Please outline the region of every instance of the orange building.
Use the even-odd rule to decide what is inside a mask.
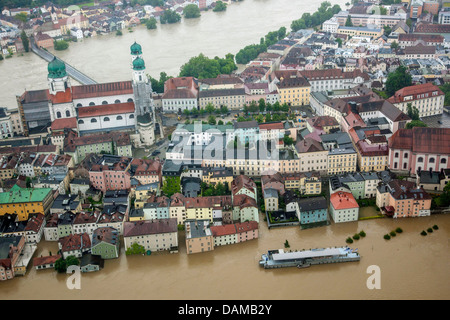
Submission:
[[[411,217],[428,216],[430,215],[431,202],[432,200],[431,196],[421,188],[418,188],[414,182],[398,180],[393,180],[388,183],[378,187],[376,204],[381,209],[384,214],[397,218]]]

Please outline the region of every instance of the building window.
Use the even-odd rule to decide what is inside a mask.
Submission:
[[[90,106],[94,106],[96,104],[94,102],[90,102],[89,105]]]
[[[440,162],[442,164],[446,164],[446,162],[447,162],[445,158],[442,158]]]
[[[91,123],[95,123],[98,121],[94,118],[92,118],[91,121]]]
[[[114,101],[116,102],[114,103],[120,103],[122,102],[118,99]]]
[[[58,111],[56,114],[57,116],[57,118],[61,118],[62,117],[61,112]]]
[[[123,117],[122,116],[118,116],[117,115],[116,120],[123,120]]]
[[[423,162],[423,157],[419,157],[418,160],[418,162]]]
[[[104,105],[108,104],[108,102],[106,101],[102,101],[103,106]]]
[[[429,163],[435,163],[435,159],[434,158],[430,158],[429,161]]]
[[[110,121],[110,118],[109,117],[105,117],[103,120],[103,121],[107,122],[105,121]]]
[[[132,119],[135,117],[134,114],[130,114],[129,118]]]
[[[71,115],[70,116],[70,112],[71,111],[67,110],[66,110],[65,114],[66,112],[66,117],[70,117]]]

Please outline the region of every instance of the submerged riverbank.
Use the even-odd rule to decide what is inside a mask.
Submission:
[[[211,252],[186,255],[184,232],[179,232],[179,254],[158,253],[147,256],[126,256],[122,245],[121,256],[117,259],[105,261],[105,267],[101,271],[82,275],[80,290],[70,290],[65,286],[68,275],[58,274],[53,270],[36,271],[30,267],[26,275],[0,284],[0,299],[165,299],[169,300],[190,299],[260,299],[289,300],[306,299],[450,299],[448,268],[450,264],[449,248],[450,226],[450,215],[433,215],[429,217],[398,219],[385,218],[337,224],[313,229],[301,230],[297,227],[268,229],[265,223],[260,223],[260,239],[233,245],[217,247]],[[265,270],[258,265],[261,255],[269,250],[284,248],[284,244],[287,239],[291,249],[296,250],[347,245],[345,239],[363,230],[367,235],[349,246],[357,249],[361,256],[361,261],[344,264],[319,265],[304,269],[291,268],[272,270]],[[379,266],[381,273],[381,289],[368,289],[366,283],[369,277],[368,266]],[[57,252],[57,242],[41,242],[35,256],[46,255],[48,251]],[[390,240],[383,239],[383,235],[397,228],[401,227],[403,232]],[[436,225],[440,228],[427,236],[420,235],[421,231]]]

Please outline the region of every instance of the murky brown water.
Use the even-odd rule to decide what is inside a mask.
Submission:
[[[105,268],[99,272],[81,275],[81,290],[69,290],[66,286],[67,275],[50,270],[37,271],[32,269],[23,277],[0,283],[0,300],[7,299],[155,299],[179,300],[190,299],[198,300],[220,299],[251,300],[348,299],[450,299],[450,258],[449,254],[450,214],[400,220],[378,219],[331,225],[326,227],[304,230],[294,227],[268,230],[263,222],[260,228],[260,238],[249,242],[216,248],[213,252],[191,255],[187,255],[185,250],[184,235],[180,233],[180,252],[176,254],[153,254],[149,256],[126,256],[122,249],[120,259],[105,261]],[[345,239],[362,230],[366,232],[366,237],[354,242],[352,248],[358,248],[361,255],[361,261],[337,264],[313,266],[307,269],[292,268],[268,270],[259,267],[259,257],[269,249],[283,248],[284,241],[288,240],[292,250],[345,245]],[[367,268],[372,265],[380,266],[381,273],[381,289],[369,290],[366,285],[368,277]],[[56,243],[43,242],[35,256],[57,251]],[[382,236],[400,226],[405,231],[387,242]],[[437,224],[440,229],[425,237],[421,236],[420,231]]]

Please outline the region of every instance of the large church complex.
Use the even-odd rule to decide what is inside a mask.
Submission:
[[[48,127],[57,119],[76,119],[78,132],[81,136],[85,135],[115,131],[124,131],[129,132],[135,146],[150,146],[156,141],[154,132],[156,120],[151,85],[145,73],[146,69],[141,46],[135,42],[131,47],[132,81],[125,81],[97,84],[72,86],[64,63],[55,57],[48,65],[48,89],[25,91],[17,100],[20,114],[23,122],[25,135],[37,134],[46,132]]]

